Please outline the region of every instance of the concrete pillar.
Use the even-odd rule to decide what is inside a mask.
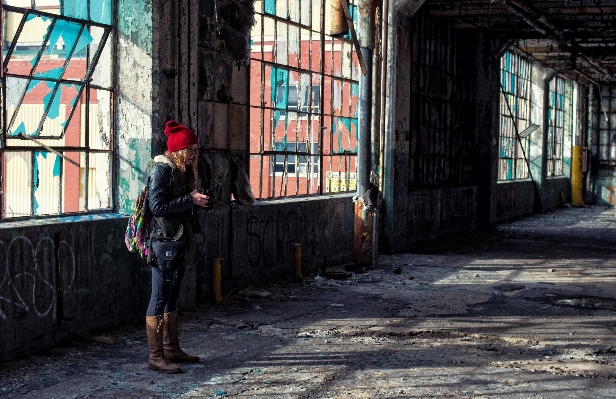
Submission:
[[[372,102],[373,95],[372,88],[372,71],[374,40],[374,9],[371,1],[361,0],[358,5],[359,15],[359,20],[357,34],[357,38],[359,42],[361,54],[365,64],[367,73],[365,75],[360,73],[359,84],[358,115],[358,168],[357,185],[358,195],[363,195],[370,187],[371,150]]]
[[[153,154],[159,154],[165,147],[165,137],[162,131],[165,123],[168,119],[173,119],[189,127],[198,133],[197,113],[198,85],[198,48],[199,26],[199,0],[179,1],[175,0],[157,4],[153,9],[153,20],[155,24],[156,39],[154,43],[158,63],[154,67],[158,80],[153,82],[154,107],[153,112]]]
[[[553,71],[544,69],[537,63],[533,63],[531,74],[531,122],[541,127],[530,135],[530,145],[529,162],[530,172],[535,185],[535,212],[541,212],[545,201],[544,194],[547,178],[547,157],[549,121],[548,119],[549,97],[549,86],[550,82],[556,75]]]
[[[473,141],[474,145],[473,162],[473,180],[478,187],[478,228],[487,228],[496,224],[496,193],[498,170],[499,148],[499,119],[500,65],[498,61],[498,53],[494,48],[501,43],[494,43],[482,33],[478,32],[475,37],[476,48],[473,89],[474,107],[475,112]]]
[[[398,39],[397,35],[398,31],[396,28],[399,22],[399,15],[395,10],[393,6],[394,0],[383,0],[389,2],[388,12],[387,47],[383,50],[387,53],[386,80],[382,88],[385,92],[385,101],[383,105],[384,110],[383,114],[384,118],[382,122],[384,124],[383,151],[382,175],[383,206],[382,235],[381,245],[384,251],[391,252],[393,248],[393,244],[395,240],[395,223],[397,212],[395,211],[393,199],[396,193],[395,188],[394,170],[395,168],[395,138],[393,133],[395,129],[396,111],[397,77],[397,55]]]
[[[357,171],[357,190],[358,196],[363,196],[370,187],[371,154],[372,100],[373,96],[372,71],[374,40],[374,8],[372,2],[367,0],[361,0],[358,5],[359,19],[357,34],[361,53],[368,73],[360,75],[359,84],[358,115],[358,140]],[[357,201],[354,208],[354,259],[356,266],[369,266],[372,262],[372,255],[371,240],[373,227],[371,213],[367,211],[362,202]]]

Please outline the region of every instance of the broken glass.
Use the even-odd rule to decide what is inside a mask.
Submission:
[[[47,215],[60,213],[60,191],[61,159],[58,155],[43,151],[38,151],[34,153],[33,176],[33,205],[32,207],[34,215]]]
[[[74,107],[84,81],[91,75],[108,36],[109,28],[95,28],[96,42],[85,24],[46,15],[37,15],[35,10],[22,13],[16,12],[10,13],[10,21],[20,21],[17,27],[8,26],[10,42],[8,58],[4,61],[9,74],[24,76],[22,80],[15,77],[17,84],[12,86],[7,96],[9,103],[13,108],[8,117],[9,121],[8,128],[10,136],[21,134],[50,138],[65,135],[64,128],[57,134],[50,134],[48,129],[44,132],[44,128],[50,119],[62,127],[66,126],[70,117],[74,114]],[[36,127],[26,125],[32,125],[31,117],[28,121],[18,119],[19,109],[25,104],[35,104],[42,108],[41,118]],[[84,7],[76,4],[63,4],[70,17],[84,17]],[[110,84],[111,68],[104,68],[108,74],[100,79],[102,83]],[[104,60],[110,63],[110,52],[106,51]],[[68,106],[61,117],[61,105]],[[62,83],[67,80],[75,83]]]
[[[3,171],[6,176],[15,176],[11,179],[6,179],[3,189],[5,194],[4,199],[4,216],[9,217],[22,217],[31,216],[31,201],[32,179],[32,153],[27,151],[7,151],[2,153],[2,157]]]

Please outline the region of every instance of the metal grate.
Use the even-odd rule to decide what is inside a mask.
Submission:
[[[359,65],[349,37],[334,38],[324,33],[329,27],[331,0],[266,0],[255,2],[256,22],[251,33],[250,98],[250,179],[256,198],[272,198],[355,190],[355,181],[357,149],[357,112]],[[353,19],[357,18],[356,8],[351,4],[350,9]]]
[[[0,141],[2,180],[0,218],[9,218],[43,216],[111,209],[112,142],[112,107],[113,101],[112,78],[112,0],[69,0],[54,2],[47,1],[39,8],[34,1],[26,3],[33,8],[24,8],[24,1],[6,0],[1,6],[4,37],[2,51],[2,135]]]
[[[467,178],[464,168],[465,158],[472,150],[468,145],[468,117],[471,113],[469,85],[464,83],[468,78],[462,58],[465,53],[465,43],[456,34],[452,24],[430,18],[427,13],[419,11],[413,18],[413,33],[410,45],[411,58],[410,121],[411,132],[399,132],[411,137],[399,138],[410,142],[410,185],[417,187],[430,187],[462,184]]]
[[[524,179],[530,177],[524,154],[529,154],[530,137],[518,138],[518,134],[526,129],[530,124],[530,89],[531,67],[529,62],[523,57],[508,50],[501,58],[500,132],[499,176],[499,180],[505,180]]]

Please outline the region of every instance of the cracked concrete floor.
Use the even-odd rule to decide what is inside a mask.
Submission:
[[[587,207],[560,209],[499,226],[495,232],[471,234],[419,248],[413,253],[380,257],[379,266],[341,281],[309,276],[303,284],[276,284],[231,295],[222,307],[206,306],[184,315],[182,327],[183,348],[202,357],[200,364],[183,366],[184,374],[168,375],[146,370],[147,348],[143,326],[127,326],[90,339],[82,339],[27,358],[0,364],[0,398],[302,398],[415,398],[438,397],[465,398],[616,398],[616,317],[616,264],[612,250],[616,245],[616,214],[613,208]]]

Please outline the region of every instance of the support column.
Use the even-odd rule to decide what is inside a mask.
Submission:
[[[359,21],[357,33],[361,54],[365,63],[367,73],[365,75],[361,74],[359,80],[358,121],[358,168],[357,185],[358,195],[363,195],[370,187],[371,149],[371,122],[372,100],[373,96],[372,89],[372,73],[374,38],[374,9],[371,1],[361,0],[358,5],[359,13]]]
[[[582,160],[582,153],[583,153],[581,145],[574,145],[572,149],[571,182],[572,186],[572,205],[578,207],[583,205],[583,183]]]
[[[367,74],[360,74],[359,85],[358,114],[358,143],[357,166],[357,196],[363,196],[370,187],[371,152],[372,100],[373,96],[372,89],[372,72],[374,41],[374,10],[372,2],[367,0],[360,0],[358,5],[359,15],[359,21],[357,33],[361,54],[365,63]],[[373,229],[371,213],[367,211],[362,201],[356,201],[354,209],[354,260],[356,266],[369,266],[372,262],[372,233]]]

